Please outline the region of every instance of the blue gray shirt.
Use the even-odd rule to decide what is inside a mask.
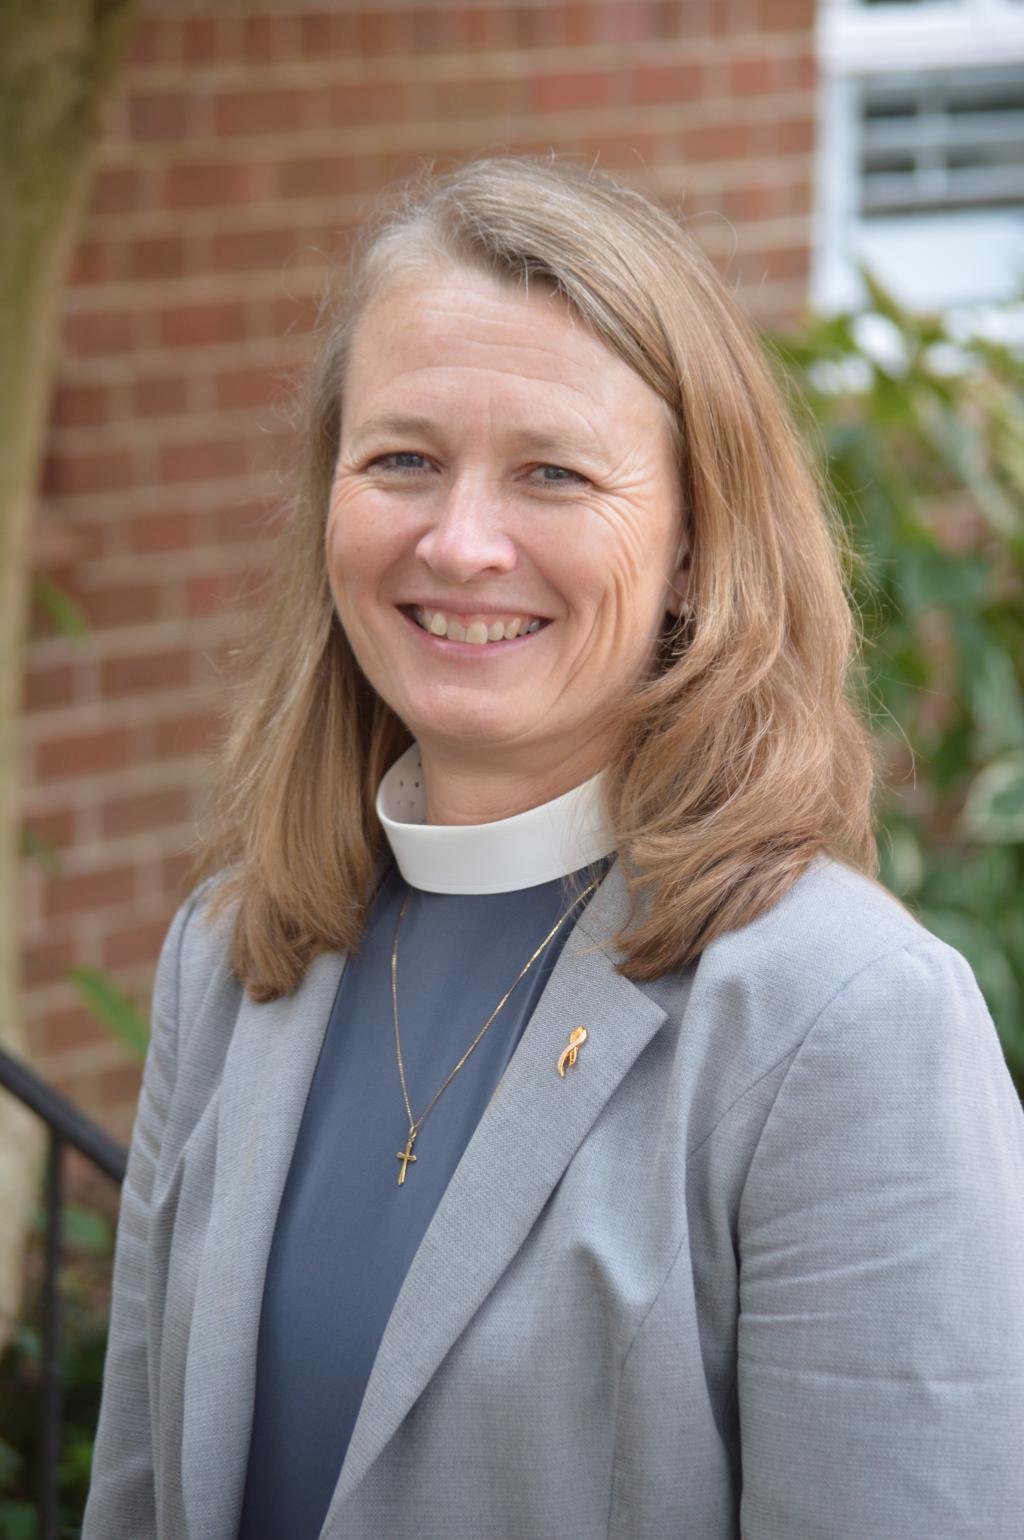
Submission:
[[[279,1212],[266,1276],[259,1332],[255,1404],[239,1540],[317,1540],[337,1480],[381,1337],[413,1256],[474,1130],[521,1037],[572,925],[576,910],[527,974],[420,1127],[405,1182],[397,1183],[409,1130],[397,1065],[391,995],[391,949],[402,897],[411,894],[399,937],[398,996],[403,1061],[413,1116],[418,1118],[542,940],[579,890],[559,879],[515,892],[465,896],[411,890],[391,867],[374,902],[363,947],[344,969],[307,1102]]]

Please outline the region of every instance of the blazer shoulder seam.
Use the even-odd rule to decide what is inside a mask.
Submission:
[[[865,974],[883,962],[900,954],[943,943],[925,931],[922,935],[897,943],[864,962],[838,984],[818,1008],[798,1040],[740,1092],[722,1112],[713,1125],[687,1153],[687,1161],[714,1135],[723,1122],[740,1103],[784,1065],[786,1069],[779,1082],[775,1097],[765,1117],[765,1128],[770,1120],[775,1101],[782,1090],[795,1060],[821,1020],[841,996]],[[751,1155],[750,1167],[755,1163],[764,1129],[763,1127]]]
[[[790,1062],[781,1080],[775,1097],[768,1111],[751,1155],[748,1167],[748,1176],[756,1163],[764,1135],[779,1097],[802,1050],[823,1019],[840,998],[866,974],[879,965],[902,954],[943,945],[940,939],[925,931],[919,937],[893,945],[865,962],[839,984],[819,1007],[800,1039],[789,1055]]]

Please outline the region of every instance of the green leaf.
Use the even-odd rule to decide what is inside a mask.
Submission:
[[[20,1475],[24,1462],[22,1454],[11,1445],[4,1440],[0,1438],[0,1490],[5,1490],[11,1487]]]
[[[33,601],[44,611],[59,634],[78,641],[88,635],[90,627],[84,613],[74,599],[61,587],[50,579],[37,574],[33,580]]]
[[[63,1212],[63,1237],[67,1244],[82,1252],[105,1257],[111,1253],[114,1231],[108,1220],[92,1211],[78,1206],[67,1206]]]
[[[148,1046],[148,1029],[145,1021],[132,1002],[113,984],[108,975],[100,970],[78,966],[69,970],[69,977],[76,986],[85,1005],[100,1022],[115,1032],[138,1059],[144,1059]]]
[[[0,1500],[0,1535],[3,1540],[36,1540],[38,1533],[38,1524],[35,1504],[14,1500]]]
[[[1024,842],[1024,749],[1003,755],[989,763],[974,779],[969,790],[960,820],[960,831],[969,837],[993,842]]]

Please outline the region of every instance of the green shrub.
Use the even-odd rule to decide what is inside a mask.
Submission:
[[[803,404],[805,424],[856,553],[851,580],[867,639],[865,688],[881,745],[885,782],[880,805],[882,878],[931,929],[962,951],[974,968],[1019,1087],[1024,1086],[1024,364],[1011,347],[968,335],[961,321],[908,315],[868,278],[875,313],[812,319],[797,333],[771,343]]]

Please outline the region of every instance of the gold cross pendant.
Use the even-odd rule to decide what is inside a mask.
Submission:
[[[397,1158],[403,1162],[402,1169],[398,1178],[398,1185],[404,1184],[406,1177],[408,1165],[410,1162],[415,1162],[417,1158],[412,1152],[412,1147],[416,1136],[416,1132],[411,1133],[404,1151],[396,1152]]]

